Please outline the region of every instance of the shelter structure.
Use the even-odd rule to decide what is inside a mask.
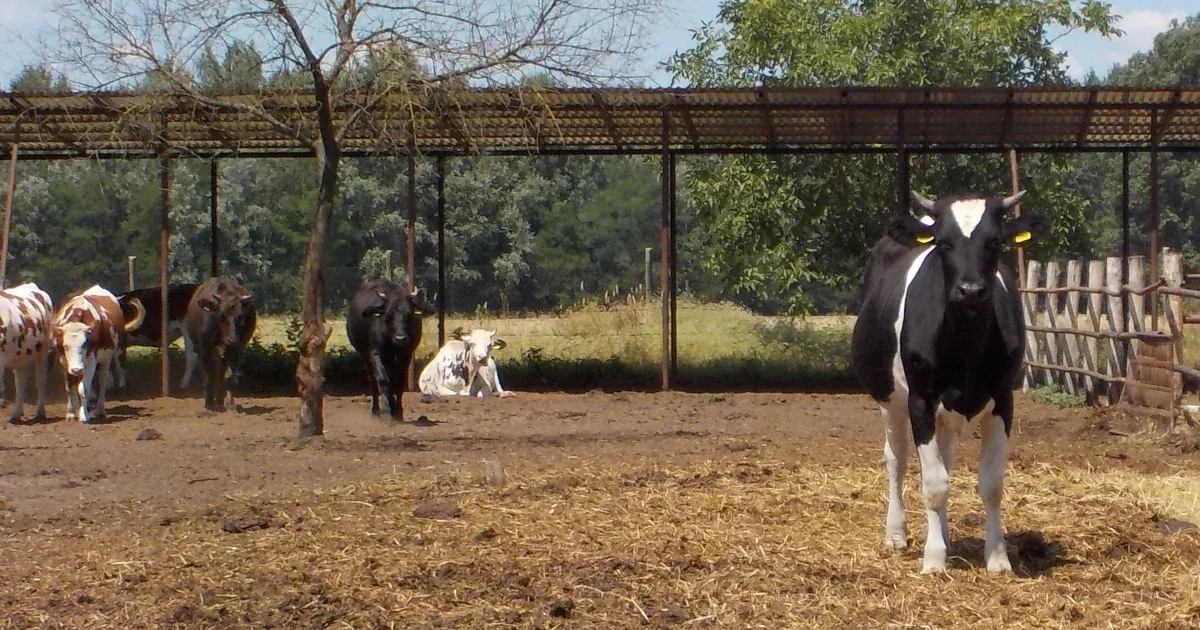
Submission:
[[[663,292],[661,388],[670,390],[677,362],[676,309],[676,156],[702,154],[895,153],[898,212],[908,212],[909,156],[915,153],[1008,153],[1012,168],[1012,187],[1017,188],[1019,152],[1120,152],[1147,151],[1151,154],[1150,251],[1158,252],[1157,156],[1160,151],[1200,151],[1200,87],[1132,88],[1097,86],[1028,88],[861,88],[575,89],[536,88],[431,90],[400,94],[342,93],[336,104],[337,125],[347,127],[344,156],[406,155],[408,162],[407,282],[413,287],[416,207],[415,163],[419,159],[436,159],[439,307],[445,301],[444,160],[481,155],[661,155],[662,206],[659,243]],[[307,129],[315,135],[315,100],[303,92],[260,92],[219,96],[220,106],[203,106],[193,98],[161,93],[0,93],[0,146],[8,150],[10,182],[16,160],[101,159],[159,159],[162,176],[160,282],[166,293],[172,160],[188,158],[211,160],[212,275],[219,273],[217,242],[218,160],[228,158],[311,157],[307,144],[280,130],[285,127]],[[1122,257],[1128,259],[1128,194],[1124,195]],[[9,185],[0,262],[7,259],[7,229],[13,185]],[[162,392],[169,394],[166,346],[162,349]],[[439,343],[445,340],[444,315],[439,317]],[[1157,256],[1151,256],[1151,278],[1158,277]]]

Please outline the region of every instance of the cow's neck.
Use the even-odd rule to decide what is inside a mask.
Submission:
[[[943,329],[946,346],[961,364],[968,366],[978,363],[985,355],[984,350],[994,324],[994,313],[989,303],[971,312],[949,304],[946,309]]]

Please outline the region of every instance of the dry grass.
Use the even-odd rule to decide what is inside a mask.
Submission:
[[[1168,536],[1152,520],[1161,515],[1199,520],[1196,477],[1164,479],[1017,463],[1010,474],[1005,504],[1011,556],[1019,576],[994,576],[982,569],[982,508],[973,491],[974,474],[956,473],[951,508],[953,566],[948,576],[921,576],[919,551],[888,556],[882,550],[883,467],[827,468],[756,462],[681,470],[660,467],[614,469],[566,463],[562,470],[510,477],[507,488],[487,487],[472,470],[437,478],[411,478],[299,493],[286,501],[237,496],[204,512],[149,514],[132,505],[128,513],[5,533],[0,601],[9,627],[357,627],[583,627],[606,628],[681,627],[785,628],[804,627],[1195,627],[1200,621],[1200,537],[1194,532]],[[918,489],[911,476],[907,491],[911,527],[918,542],[924,536]],[[442,519],[416,518],[413,509],[445,501],[457,506],[461,515]],[[221,531],[229,523],[267,525],[238,535]]]

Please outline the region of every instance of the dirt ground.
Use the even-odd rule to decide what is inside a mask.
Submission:
[[[0,627],[800,627],[981,623],[1051,627],[1089,622],[1132,627],[1188,627],[1200,622],[1200,538],[1185,521],[1200,513],[1200,454],[1191,440],[1165,440],[1142,430],[1143,422],[1112,410],[1062,409],[1019,396],[1005,509],[1017,577],[993,577],[980,568],[983,524],[974,486],[979,441],[973,424],[960,443],[951,498],[952,554],[965,558],[944,578],[918,576],[924,521],[914,460],[906,489],[912,549],[889,557],[881,549],[885,483],[879,411],[862,395],[592,393],[577,395],[519,393],[515,398],[424,403],[406,394],[404,425],[370,417],[367,397],[329,398],[326,437],[295,450],[295,398],[243,398],[239,415],[207,413],[197,398],[110,402],[109,419],[93,427],[63,420],[64,404],[51,405],[49,422],[0,427]],[[922,600],[932,583],[961,596],[961,604]]]

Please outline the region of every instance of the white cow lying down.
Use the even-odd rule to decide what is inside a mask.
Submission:
[[[501,339],[495,338],[496,330],[475,329],[465,336],[458,331],[455,339],[448,340],[420,373],[419,388],[422,394],[437,396],[472,396],[487,397],[494,394],[503,397],[514,396],[512,392],[504,390],[501,386],[495,361],[490,354],[493,348],[502,350],[507,344]]]

